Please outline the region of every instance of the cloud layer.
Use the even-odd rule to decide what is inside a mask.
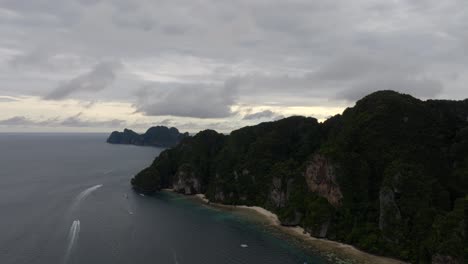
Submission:
[[[15,102],[7,98],[23,96],[35,96],[57,104],[57,111],[66,106],[68,100],[80,100],[83,107],[74,112],[86,112],[90,117],[96,103],[122,103],[134,106],[126,116],[109,111],[93,112],[97,116],[106,115],[106,120],[125,119],[131,123],[140,118],[157,122],[170,119],[179,124],[218,124],[223,127],[239,127],[257,120],[275,118],[270,112],[280,115],[301,114],[325,116],[351,105],[361,96],[377,90],[392,89],[422,98],[442,98],[459,99],[468,97],[466,86],[468,82],[468,31],[465,24],[468,19],[468,3],[464,0],[441,1],[431,0],[420,1],[328,0],[295,0],[291,1],[237,0],[229,1],[109,0],[2,0],[0,4],[0,102],[4,109]],[[28,114],[5,112],[0,114],[0,120]],[[302,109],[324,109],[315,113],[306,112]],[[256,109],[249,113],[246,109]]]
[[[151,116],[174,116],[200,118],[223,118],[228,117],[234,114],[230,107],[236,103],[237,93],[237,86],[227,83],[223,86],[202,84],[197,83],[195,84],[174,84],[170,85],[158,84],[153,84],[145,86],[138,94],[138,100],[135,107],[138,111]]]
[[[115,128],[119,128],[126,125],[126,122],[123,120],[114,119],[110,120],[93,120],[81,118],[81,113],[76,114],[76,115],[68,117],[64,119],[56,118],[58,117],[45,120],[36,120],[23,116],[14,116],[0,121],[0,126],[27,127],[70,127],[74,128],[85,127],[98,127]]]
[[[270,110],[263,110],[263,111],[252,113],[251,113],[244,115],[243,120],[250,120],[267,119],[271,120],[274,119],[279,119],[283,117],[282,115],[279,115]]]

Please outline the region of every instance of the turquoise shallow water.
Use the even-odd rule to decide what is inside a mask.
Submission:
[[[164,192],[153,197],[160,201],[168,201],[177,211],[182,210],[186,214],[190,215],[190,219],[205,222],[204,225],[216,226],[221,225],[230,231],[226,235],[227,243],[231,249],[240,253],[238,261],[233,263],[316,263],[325,263],[320,257],[311,255],[311,252],[306,252],[299,247],[292,244],[292,242],[284,240],[279,237],[272,234],[272,229],[264,226],[262,223],[253,217],[246,217],[245,213],[233,211],[232,212],[207,206],[190,198],[181,195]],[[262,256],[255,256],[256,253],[263,253],[267,253]],[[212,243],[217,243],[217,235]],[[284,262],[278,262],[276,262],[284,257]],[[231,237],[231,232],[237,235]],[[241,247],[246,244],[246,248]]]
[[[164,263],[198,263],[202,264],[221,263],[324,263],[319,257],[307,254],[302,249],[271,234],[261,226],[232,213],[212,209],[179,195],[163,193],[153,196],[142,196],[132,191],[129,185],[129,179],[142,168],[148,165],[162,149],[155,148],[104,144],[106,135],[100,134],[0,134],[0,209],[2,213],[0,219],[0,263],[36,263],[40,264],[61,263]]]

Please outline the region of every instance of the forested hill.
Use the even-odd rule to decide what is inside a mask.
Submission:
[[[184,137],[188,137],[188,133],[180,133],[177,129],[173,127],[169,128],[164,126],[156,126],[150,128],[143,134],[139,134],[129,129],[126,129],[122,132],[115,131],[108,137],[107,142],[113,144],[130,144],[144,146],[169,147],[172,147],[178,144]]]
[[[150,193],[163,188],[172,188],[185,194],[204,193],[212,201],[228,204],[259,205],[277,213],[284,225],[300,225],[313,235],[351,244],[372,253],[391,256],[417,263],[463,263],[465,239],[464,205],[468,191],[468,100],[460,101],[433,100],[423,101],[410,96],[391,91],[380,91],[362,98],[352,107],[320,124],[316,119],[297,116],[244,128],[234,131],[229,135],[223,135],[211,130],[203,131],[192,137],[186,137],[175,147],[161,153],[150,166],[134,177],[131,182],[134,188],[142,192]]]

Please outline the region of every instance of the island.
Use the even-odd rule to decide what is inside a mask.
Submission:
[[[168,148],[172,147],[176,145],[183,139],[189,136],[188,132],[184,133],[180,133],[178,129],[173,127],[169,128],[164,126],[155,126],[150,128],[143,134],[139,134],[129,129],[126,129],[122,132],[115,131],[111,133],[107,140],[107,143],[116,144],[131,144],[141,146],[152,146],[159,147]]]
[[[203,194],[211,202],[232,205],[260,206],[277,214],[282,225],[301,227],[312,236],[346,243],[371,253],[396,258],[414,263],[462,263],[466,245],[465,222],[464,213],[468,195],[468,101],[430,100],[425,101],[393,91],[378,91],[362,98],[353,106],[323,122],[311,117],[295,116],[239,129],[225,135],[209,130],[202,131],[192,137],[186,137],[175,147],[162,152],[149,167],[144,169],[130,180],[133,188],[139,192],[150,194],[167,187],[186,195]]]

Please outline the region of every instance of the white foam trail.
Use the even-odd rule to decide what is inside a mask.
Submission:
[[[74,211],[84,199],[88,196],[93,192],[103,186],[102,184],[99,184],[86,189],[79,194],[75,199],[71,207],[71,211]]]
[[[172,250],[174,262],[174,264],[179,264],[178,260],[177,259],[177,255],[175,250],[173,248]]]
[[[63,263],[65,264],[67,263],[73,248],[76,243],[77,242],[80,230],[80,221],[78,220],[74,220],[70,228],[69,234],[68,237],[68,244]]]
[[[76,201],[81,202],[83,200],[94,191],[98,189],[104,185],[101,184],[90,187],[82,192],[77,196]]]

